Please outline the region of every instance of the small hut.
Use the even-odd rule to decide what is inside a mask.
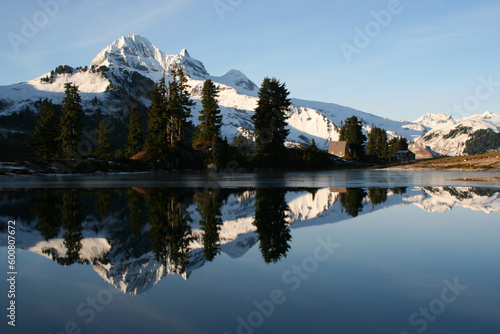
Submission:
[[[331,141],[329,145],[328,152],[330,154],[343,158],[346,156],[347,142],[348,141]]]

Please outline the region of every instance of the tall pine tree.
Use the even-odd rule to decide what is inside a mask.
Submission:
[[[107,128],[107,120],[102,120],[99,125],[95,134],[94,133],[94,138],[98,144],[93,152],[96,157],[100,159],[105,159],[109,158],[111,146],[110,142],[109,135]]]
[[[81,103],[81,98],[78,92],[78,86],[74,85],[71,83],[65,83],[65,96],[62,102],[62,110],[63,114],[61,118],[61,133],[60,138],[63,156],[67,158],[74,157],[77,155],[77,150],[80,139],[79,138],[83,128],[82,120],[83,116],[83,109]]]
[[[193,139],[193,143],[200,145],[205,149],[212,146],[212,139],[218,141],[221,135],[220,132],[222,118],[218,104],[217,98],[218,94],[218,90],[214,83],[209,79],[204,82],[202,93],[202,97],[201,101],[203,108],[200,112],[200,116],[198,117],[200,124],[197,128],[197,130]]]
[[[179,68],[171,71],[171,76],[172,80],[168,82],[168,89],[166,86],[164,77],[155,85],[151,94],[152,103],[148,114],[149,118],[148,123],[148,134],[145,145],[146,149],[154,152],[161,156],[165,156],[171,148],[183,146],[186,135],[186,131],[189,126],[188,118],[190,117],[191,107],[195,104],[190,98],[187,82],[188,80],[183,70]]]
[[[290,248],[291,233],[287,221],[290,210],[285,200],[285,190],[271,188],[273,189],[257,189],[255,197],[255,215],[253,225],[256,226],[260,243],[259,247],[266,263],[277,263],[282,257],[286,257],[287,253]]]
[[[366,148],[367,150],[367,154],[378,158],[385,159],[389,159],[389,149],[387,141],[387,134],[385,130],[377,127],[373,127],[368,136],[368,140]]]
[[[340,130],[340,141],[347,141],[347,148],[346,157],[357,160],[364,157],[366,136],[362,132],[362,125],[356,116],[352,116],[346,120],[344,124]]]
[[[187,128],[189,127],[188,119],[191,115],[191,107],[195,104],[190,98],[189,88],[187,76],[182,68],[179,67],[171,71],[172,80],[169,84],[168,92],[167,96],[168,114],[170,117],[169,127],[170,141],[170,145],[173,147],[179,147],[183,146]]]
[[[285,83],[281,84],[276,78],[265,78],[259,91],[259,98],[257,107],[252,118],[254,126],[254,134],[257,148],[261,149],[268,152],[276,153],[283,150],[285,140],[289,133],[289,129],[286,128],[287,124],[286,119],[288,118],[286,114],[289,110],[291,103],[288,98],[289,92],[286,88]]]
[[[143,149],[144,143],[142,127],[140,112],[136,106],[132,106],[130,110],[129,121],[129,126],[127,140],[126,151],[127,157],[132,157]]]
[[[164,155],[169,149],[169,140],[167,134],[167,107],[166,90],[165,79],[161,78],[154,86],[151,95],[151,105],[148,112],[147,135],[145,146],[146,149],[160,155]]]
[[[59,116],[55,107],[52,103],[47,100],[45,100],[42,105],[40,111],[37,121],[37,124],[32,135],[34,141],[31,145],[35,150],[35,157],[42,159],[54,159],[57,155],[59,144],[57,140],[59,136],[58,125]]]

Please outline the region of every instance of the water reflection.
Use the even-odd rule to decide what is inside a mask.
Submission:
[[[277,262],[283,257],[285,257],[290,247],[289,242],[291,239],[291,235],[287,219],[289,217],[288,213],[290,210],[285,200],[286,190],[277,188],[270,188],[268,189],[257,189],[255,196],[255,202],[254,225],[257,230],[259,242],[259,247],[262,254],[263,258],[266,263]]]
[[[197,269],[224,253],[234,258],[242,256],[257,243],[263,259],[267,264],[276,263],[288,255],[292,236],[291,229],[320,224],[332,224],[395,205],[414,205],[430,212],[444,212],[458,206],[491,213],[500,210],[500,194],[498,190],[464,187],[405,187],[399,188],[341,188],[301,189],[267,188],[215,189],[163,188],[38,190],[30,191],[0,191],[0,213],[17,220],[19,247],[49,257],[60,265],[89,264],[101,277],[124,293],[135,295],[145,292],[167,275],[178,274],[186,278]],[[6,226],[1,225],[1,233],[6,234]]]

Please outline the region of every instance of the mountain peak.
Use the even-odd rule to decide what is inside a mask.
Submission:
[[[187,57],[191,58],[187,50],[186,49],[182,49],[179,55],[179,56],[183,57]]]
[[[218,77],[212,77],[213,81],[221,83],[234,88],[240,93],[243,94],[256,97],[258,93],[258,86],[247,77],[239,70],[232,69],[222,76]]]
[[[138,72],[154,81],[159,80],[165,72],[167,73],[179,63],[183,66],[188,76],[194,79],[205,79],[208,75],[202,63],[190,57],[189,53],[184,49],[177,55],[167,55],[145,37],[133,34],[121,37],[105,48],[97,55],[91,63],[91,65],[96,67],[105,66],[111,69],[116,75],[118,71],[126,70]]]

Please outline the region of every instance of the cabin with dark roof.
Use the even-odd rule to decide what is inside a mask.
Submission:
[[[330,154],[343,158],[346,156],[347,142],[348,141],[331,141],[329,145],[328,152]]]

